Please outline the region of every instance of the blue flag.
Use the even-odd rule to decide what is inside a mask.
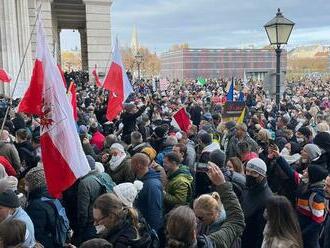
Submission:
[[[232,81],[228,92],[226,98],[227,96],[227,101],[233,101],[234,99],[234,80],[232,77]]]
[[[243,102],[244,100],[244,94],[241,90],[240,92],[238,100],[238,102]]]

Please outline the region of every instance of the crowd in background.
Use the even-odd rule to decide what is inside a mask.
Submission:
[[[306,78],[287,83],[279,106],[266,93],[262,82],[236,82],[233,101],[238,100],[242,91],[247,109],[243,124],[222,116],[228,90],[228,80],[210,80],[204,85],[199,85],[195,80],[171,82],[167,90],[160,92],[150,80],[142,81],[134,85],[134,93],[130,95],[118,117],[112,121],[106,120],[107,92],[91,83],[87,74],[82,72],[65,73],[68,83],[73,80],[77,85],[77,99],[78,113],[77,130],[71,130],[78,133],[91,170],[87,175],[79,179],[56,200],[48,195],[40,148],[40,119],[15,112],[18,101],[14,101],[0,137],[0,240],[3,247],[197,247],[267,248],[271,247],[310,248],[330,248],[330,175],[330,99],[330,80]],[[172,115],[184,106],[192,124],[185,133],[172,124]],[[3,118],[7,106],[5,103],[0,113]]]

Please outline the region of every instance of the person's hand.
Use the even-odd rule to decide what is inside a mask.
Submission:
[[[224,184],[226,181],[224,176],[222,172],[218,166],[214,163],[212,162],[208,162],[208,170],[207,174],[210,180],[211,180],[214,185],[218,186]]]
[[[104,163],[108,161],[110,155],[108,153],[104,153],[101,158],[101,161]]]
[[[274,144],[272,144],[269,146],[269,150],[273,158],[277,158],[280,157],[280,152],[278,146]]]

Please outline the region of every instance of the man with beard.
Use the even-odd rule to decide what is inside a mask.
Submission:
[[[243,195],[242,209],[244,213],[246,225],[242,238],[242,248],[256,248],[261,247],[263,239],[263,232],[265,224],[265,220],[263,217],[264,212],[266,203],[271,196],[272,196],[272,192],[268,185],[266,175],[267,167],[263,160],[258,158],[254,158],[249,161],[246,166],[246,190]]]

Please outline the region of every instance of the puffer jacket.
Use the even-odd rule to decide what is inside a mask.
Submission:
[[[126,182],[133,182],[134,180],[134,175],[131,169],[131,160],[127,155],[126,157],[122,162],[115,170],[111,170],[109,163],[106,166],[106,171],[110,176],[115,183],[118,184]]]

